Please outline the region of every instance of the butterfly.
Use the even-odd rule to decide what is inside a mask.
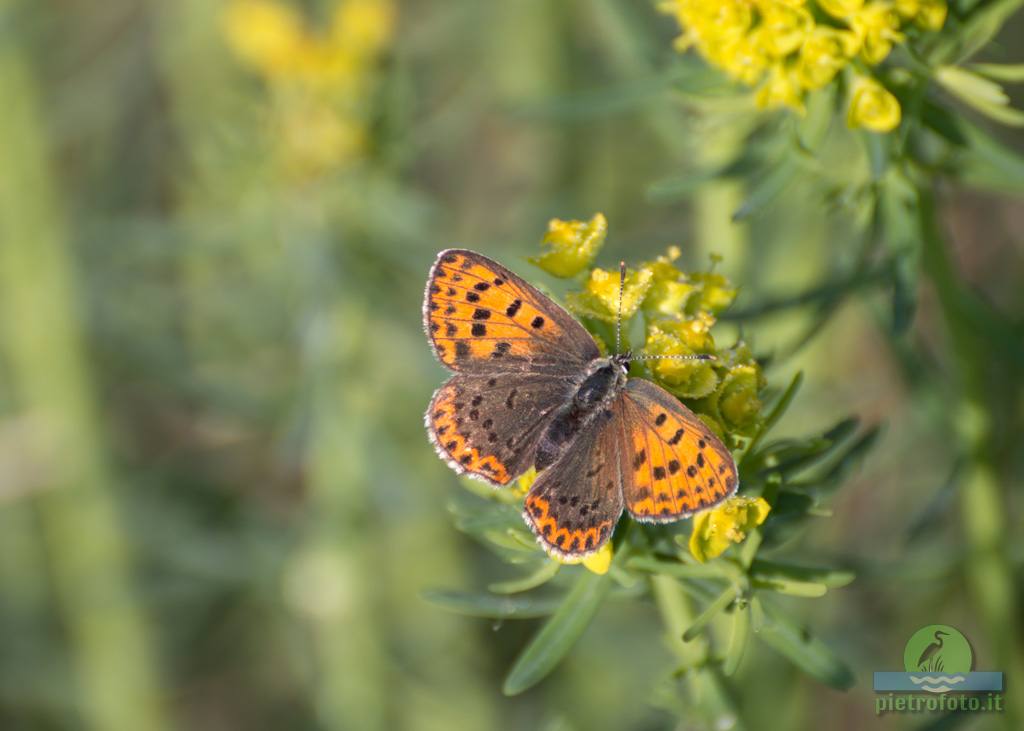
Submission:
[[[738,473],[729,450],[707,425],[669,393],[648,380],[627,377],[630,362],[656,357],[619,353],[603,358],[592,335],[561,306],[497,262],[470,250],[452,249],[440,252],[428,275],[423,306],[423,324],[436,357],[455,374],[434,393],[424,420],[434,449],[456,471],[504,487],[534,466],[539,473],[525,499],[523,517],[542,547],[554,557],[576,559],[595,553],[608,541],[624,509],[639,522],[660,523],[675,521],[715,505],[736,493]],[[616,324],[617,351],[621,316]]]

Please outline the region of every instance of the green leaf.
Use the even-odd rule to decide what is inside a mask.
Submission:
[[[790,383],[761,425],[757,433],[748,445],[740,460],[740,468],[749,461],[750,457],[761,440],[782,417],[788,409],[803,382],[803,371],[798,371],[793,377]]]
[[[950,34],[945,43],[936,46],[929,59],[933,65],[965,61],[991,41],[1002,28],[1011,15],[1023,4],[1024,0],[993,0],[972,11],[955,34]]]
[[[823,474],[816,478],[811,478],[809,488],[822,492],[829,492],[838,486],[874,445],[880,434],[880,428],[876,426],[857,439],[843,452]]]
[[[545,583],[556,575],[561,565],[553,560],[545,560],[534,572],[521,578],[500,582],[494,582],[488,586],[489,591],[499,594],[509,594],[523,592],[537,587]]]
[[[990,78],[1011,83],[1024,82],[1024,64],[1003,64],[978,63],[970,65],[970,69],[977,73]]]
[[[636,557],[628,561],[626,566],[630,569],[671,576],[678,578],[697,578],[728,579],[729,575],[724,563],[712,562],[705,564],[689,564],[678,562],[661,561],[653,558],[643,557]]]
[[[747,645],[751,622],[749,604],[741,601],[737,605],[733,613],[733,623],[729,641],[724,658],[722,669],[723,674],[728,677],[734,675],[741,661]]]
[[[505,679],[502,690],[505,695],[517,695],[536,684],[550,673],[582,634],[599,608],[611,586],[611,580],[608,574],[598,575],[588,571],[582,571],[575,584],[558,608],[518,657]]]
[[[730,585],[716,597],[694,621],[684,633],[682,637],[684,642],[689,642],[701,634],[710,622],[736,598],[737,590],[735,586]]]
[[[500,596],[489,594],[464,592],[452,590],[431,589],[422,592],[420,597],[434,605],[455,613],[470,616],[497,619],[523,619],[547,616],[556,610],[560,601],[559,597]]]
[[[893,269],[893,288],[891,309],[892,313],[892,330],[894,335],[899,335],[905,332],[912,322],[917,306],[917,291],[920,268],[916,266],[917,258],[908,254],[896,258]]]
[[[851,670],[824,642],[810,634],[807,630],[794,624],[782,614],[771,611],[756,599],[764,620],[755,633],[768,645],[787,658],[802,670],[823,683],[837,689],[846,690],[854,685],[855,679]]]
[[[757,462],[763,461],[766,465],[765,470],[789,476],[795,475],[807,468],[826,459],[837,451],[840,446],[855,432],[859,424],[859,419],[852,417],[840,421],[818,438],[795,442],[791,440],[784,442],[768,445],[758,457]]]
[[[752,564],[750,570],[751,578],[760,581],[781,581],[816,582],[828,588],[840,588],[849,584],[854,580],[855,574],[850,570],[816,567],[810,567],[777,562],[757,558]]]
[[[792,180],[800,167],[791,157],[787,157],[773,165],[769,172],[754,183],[747,198],[732,215],[732,220],[736,222],[744,220],[760,212],[778,196]]]

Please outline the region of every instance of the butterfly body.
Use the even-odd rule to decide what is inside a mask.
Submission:
[[[538,445],[534,466],[539,471],[553,464],[572,443],[577,435],[596,418],[613,418],[611,404],[627,383],[628,362],[620,356],[609,358],[598,358],[590,363],[584,377],[569,403],[557,412],[543,434]]]
[[[602,357],[593,337],[560,306],[500,264],[470,250],[441,251],[428,279],[423,308],[424,325],[436,356],[455,373],[434,395],[425,417],[428,434],[440,456],[456,471],[503,487],[533,466],[540,472],[525,499],[524,519],[549,554],[577,558],[595,552],[608,540],[624,508],[642,522],[671,522],[716,504],[734,493],[739,479],[730,453],[708,427],[673,396],[651,382],[628,376],[630,353]]]

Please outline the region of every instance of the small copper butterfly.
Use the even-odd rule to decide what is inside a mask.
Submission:
[[[441,251],[428,276],[422,317],[434,354],[455,374],[435,392],[425,417],[428,434],[439,455],[456,471],[503,487],[534,466],[540,473],[525,498],[524,519],[546,551],[560,558],[580,558],[596,552],[609,538],[624,509],[637,521],[657,523],[676,521],[721,502],[735,493],[739,481],[734,460],[725,445],[698,417],[664,389],[648,381],[627,376],[630,362],[651,357],[619,353],[603,358],[592,335],[559,305],[501,265],[473,251],[454,249]]]

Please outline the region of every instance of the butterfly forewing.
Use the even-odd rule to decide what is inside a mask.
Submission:
[[[553,464],[538,476],[525,499],[524,518],[547,553],[563,558],[581,558],[596,552],[610,538],[623,509],[622,485],[623,459],[619,429],[622,405],[620,397],[582,430],[569,449]]]
[[[635,519],[646,522],[670,522],[710,507],[735,494],[738,483],[738,476],[733,458],[721,440],[698,418],[669,393],[652,383],[630,378],[622,397],[625,408],[624,428],[628,461],[624,483],[625,506]]]
[[[424,324],[436,356],[448,367],[459,372],[493,372],[508,370],[561,374],[578,372],[582,365],[599,356],[597,346],[590,334],[562,308],[531,285],[499,264],[477,253],[465,250],[451,249],[440,253],[428,277],[423,310]]]
[[[506,485],[533,465],[537,442],[555,410],[573,396],[571,379],[548,375],[539,376],[520,373],[460,374],[451,377],[435,394],[425,418],[429,434],[438,452],[458,472],[481,478],[496,485]]]

